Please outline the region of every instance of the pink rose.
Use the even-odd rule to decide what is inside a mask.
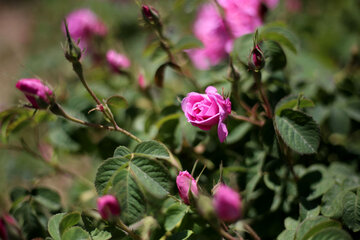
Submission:
[[[111,195],[105,195],[103,196],[98,198],[97,200],[97,204],[98,210],[101,216],[104,220],[109,220],[119,215],[121,211],[120,206],[115,196]]]
[[[189,199],[189,190],[191,185],[191,191],[193,195],[197,196],[198,194],[197,182],[195,180],[187,171],[180,171],[179,174],[176,179],[176,183],[178,188],[180,197],[181,197],[185,204],[189,205],[190,204]]]
[[[35,108],[39,109],[43,109],[47,108],[50,103],[53,96],[53,92],[45,85],[38,79],[20,79],[16,84],[16,88],[17,88],[24,93],[26,97],[32,105]]]
[[[89,9],[83,8],[85,9],[79,9],[72,12],[66,16],[66,18],[68,25],[69,32],[71,36],[74,40],[76,42],[80,39],[79,47],[83,50],[88,47],[89,41],[91,37],[96,35],[103,36],[107,34],[107,29],[103,22],[99,20],[95,13],[94,13]],[[65,34],[65,28],[63,24],[63,31]]]
[[[215,195],[214,193],[213,203],[215,210],[219,218],[224,221],[231,222],[235,221],[240,218],[241,214],[241,199],[240,195],[229,187],[223,184],[221,184],[216,190]]]
[[[125,55],[118,53],[114,50],[109,50],[106,55],[106,58],[108,63],[113,71],[117,72],[121,69],[129,68],[131,64],[130,61]]]
[[[226,29],[225,23],[222,18],[215,5],[211,4],[204,4],[200,9],[198,13],[194,24],[193,29],[195,35],[203,44],[205,48],[190,49],[186,51],[193,62],[197,68],[203,70],[207,69],[211,66],[217,65],[219,62],[227,56],[227,54],[225,46],[231,44],[231,36]]]
[[[224,121],[231,112],[231,103],[229,98],[225,99],[221,95],[217,93],[217,89],[212,86],[208,86],[205,91],[206,94],[201,94],[194,92],[188,93],[186,97],[182,101],[182,108],[188,121],[194,126],[206,131],[211,129],[212,126],[217,125],[218,127],[218,135],[220,142],[223,142],[226,138],[228,134],[228,131]]]

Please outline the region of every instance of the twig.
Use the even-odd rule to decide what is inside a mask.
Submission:
[[[119,218],[117,222],[116,220],[117,226],[118,226],[128,234],[132,239],[137,240],[141,240],[143,239],[139,236],[127,226],[126,226]]]
[[[265,106],[264,109],[265,107],[266,116],[270,119],[272,119],[272,112],[270,104],[266,94],[263,88],[261,81],[261,72],[259,71],[254,71],[253,74],[255,80],[260,96],[261,100],[264,102]]]
[[[265,122],[260,120],[253,119],[245,116],[239,115],[235,114],[237,113],[232,112],[229,116],[235,119],[248,122],[257,126],[261,127],[263,126]]]
[[[248,224],[244,223],[244,229],[251,235],[254,240],[261,240],[261,239],[253,229]]]

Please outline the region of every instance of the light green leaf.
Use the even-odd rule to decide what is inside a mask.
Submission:
[[[72,227],[65,231],[62,237],[62,240],[91,240],[91,238],[89,234],[86,231],[79,227]]]
[[[126,156],[131,154],[131,152],[127,147],[123,146],[120,146],[116,148],[114,152],[113,157],[126,157]]]
[[[121,215],[121,219],[127,224],[132,224],[138,220],[144,215],[146,206],[144,197],[139,187],[134,180],[130,173],[127,169],[119,170],[113,180],[113,190],[119,201],[122,209]]]
[[[351,240],[353,239],[348,233],[341,229],[337,228],[327,228],[323,230],[314,235],[312,239],[311,237],[311,240]]]
[[[61,240],[60,230],[59,229],[59,225],[62,219],[65,214],[66,213],[61,213],[54,215],[49,219],[48,224],[48,231],[51,237],[55,240]]]
[[[296,230],[299,224],[299,221],[297,221],[289,217],[287,217],[284,222],[284,224],[286,229],[282,232],[281,233],[277,238],[277,240],[294,240],[295,238]]]
[[[319,145],[320,141],[319,127],[311,117],[302,112],[294,110],[288,109],[284,109],[279,116],[275,115],[275,125],[277,132],[288,146],[295,151],[301,154],[311,154],[316,153]]]
[[[167,209],[165,216],[165,221],[164,226],[167,232],[168,231],[172,231],[182,220],[188,210],[188,208],[185,204],[175,203]]]
[[[150,158],[169,159],[170,159],[170,157],[169,153],[164,145],[159,142],[153,140],[151,141],[146,141],[142,142],[135,147],[134,153],[139,153],[144,154],[150,157]]]
[[[111,233],[110,233],[106,231],[102,231],[98,229],[96,229],[91,232],[91,236],[92,240],[107,240],[111,239],[112,236]]]
[[[281,111],[285,109],[292,109],[296,107],[298,100],[298,96],[294,95],[291,95],[281,99],[277,104],[275,108],[275,113],[276,115],[280,115]],[[302,108],[314,107],[315,106],[313,102],[309,99],[303,97],[300,101],[299,107]]]
[[[59,226],[59,230],[61,235],[68,229],[73,226],[79,223],[81,219],[81,216],[79,212],[73,212],[65,215],[60,222]]]
[[[95,185],[96,189],[99,194],[103,194],[103,191],[107,189],[111,185],[112,181],[111,181],[114,176],[119,169],[121,167],[129,161],[130,160],[122,157],[114,157],[106,160],[104,162],[98,169],[95,180]]]
[[[341,224],[338,222],[326,217],[321,216],[317,216],[317,217],[305,219],[300,225],[297,230],[296,235],[296,240],[307,240],[311,239],[314,235],[323,230],[329,228],[341,228]]]
[[[360,229],[360,188],[358,188],[356,194],[350,191],[345,194],[343,198],[344,207],[343,210],[343,220],[346,225],[355,232],[358,232]]]
[[[135,157],[130,163],[130,170],[134,175],[135,179],[141,184],[144,189],[155,197],[162,198],[169,194],[169,192],[171,185],[170,181],[170,177],[166,168],[157,161],[142,157]]]
[[[167,240],[185,240],[189,238],[193,233],[194,232],[190,230],[186,230],[184,231],[178,232],[174,234],[167,238]]]

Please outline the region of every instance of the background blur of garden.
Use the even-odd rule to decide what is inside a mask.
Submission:
[[[132,63],[131,70],[136,77],[139,72],[144,73],[147,85],[154,84],[154,75],[157,67],[164,62],[166,56],[163,52],[155,53],[150,44],[155,37],[150,30],[143,26],[141,13],[138,5],[132,0],[1,0],[0,5],[0,111],[20,105],[20,99],[25,100],[21,92],[14,87],[19,78],[39,77],[54,89],[57,99],[67,110],[80,118],[85,118],[93,122],[101,121],[102,117],[98,112],[86,114],[94,106],[92,100],[84,90],[66,59],[62,47],[66,41],[61,26],[64,17],[71,11],[84,7],[92,9],[108,27],[108,34],[99,48],[104,54],[109,48],[115,48],[129,57]],[[360,154],[360,107],[359,103],[360,85],[360,0],[281,0],[279,5],[266,16],[266,22],[283,22],[295,34],[298,47],[297,55],[286,49],[287,65],[284,75],[278,75],[273,87],[288,80],[292,93],[302,93],[315,102],[316,107],[309,112],[321,126],[322,140],[334,147],[333,152],[346,149],[344,156],[358,161]],[[96,168],[102,160],[112,155],[116,146],[132,144],[122,134],[99,131],[92,131],[46,113],[39,113],[37,121],[43,124],[38,125],[34,124],[7,136],[2,129],[1,146],[8,144],[19,145],[19,139],[24,139],[31,147],[41,149],[42,156],[52,158],[90,180],[94,179]],[[9,193],[14,186],[44,185],[59,191],[64,206],[70,203],[77,207],[94,207],[94,196],[92,191],[80,191],[87,187],[65,176],[56,174],[52,169],[37,159],[26,153],[2,148],[0,152],[0,209],[8,209],[10,205]],[[113,74],[106,68],[106,64],[95,64],[88,58],[84,58],[84,71],[89,83],[99,96],[110,96],[118,93],[127,99],[129,108],[116,110],[115,114],[118,121],[126,129],[133,129],[137,135],[148,139],[157,135],[151,127],[146,125],[148,116],[139,114],[146,111],[152,105],[136,88],[136,81],[130,83],[126,76]],[[185,36],[192,36],[192,26],[199,4],[206,1],[192,0],[153,0],[144,2],[158,9],[163,22],[166,36],[175,43]],[[157,104],[160,109],[177,101],[173,95],[184,96],[192,87],[190,83],[174,72],[169,70],[165,76],[165,92]],[[202,86],[212,83],[229,91],[231,85],[217,81],[223,80],[227,72],[225,63],[206,72],[192,69],[194,76]],[[348,161],[340,158],[341,154],[334,154],[330,152],[319,152],[326,155],[329,161]],[[229,122],[229,145],[231,145],[231,128],[235,128],[235,123]],[[167,136],[160,134],[161,140],[171,142]],[[192,163],[186,168],[191,169]],[[209,150],[214,145],[209,144]]]

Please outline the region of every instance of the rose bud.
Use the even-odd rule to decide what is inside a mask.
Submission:
[[[118,72],[123,69],[128,68],[129,68],[131,64],[129,59],[124,55],[116,52],[117,51],[111,50],[109,50],[106,55],[106,58],[109,65],[114,72]]]
[[[150,24],[160,24],[159,15],[159,14],[156,9],[147,5],[143,5],[142,8],[142,14],[145,21]]]
[[[53,93],[47,86],[43,84],[41,80],[37,79],[20,79],[16,84],[16,88],[17,88],[24,93],[26,97],[32,105],[33,108],[40,109],[44,109],[48,107],[51,102],[53,97],[54,97]]]
[[[98,210],[101,216],[104,220],[110,220],[115,217],[120,215],[121,210],[120,207],[120,206],[115,196],[111,195],[105,195],[103,196],[98,198],[97,200],[97,204]]]
[[[180,171],[179,174],[176,179],[176,183],[178,188],[180,197],[181,197],[185,204],[189,205],[190,204],[189,197],[189,190],[191,186],[191,193],[196,196],[198,195],[198,192],[197,183],[193,177],[186,171]]]
[[[8,240],[8,236],[5,224],[5,221],[4,220],[0,218],[0,239],[4,240]]]
[[[254,71],[258,71],[262,69],[264,67],[265,63],[265,58],[263,53],[259,46],[260,45],[256,45],[256,46],[252,51],[249,57],[249,60],[248,65],[250,69]]]
[[[217,89],[212,86],[208,86],[205,91],[206,94],[201,94],[194,92],[188,93],[186,97],[182,101],[182,108],[188,121],[194,126],[206,131],[211,129],[213,125],[217,125],[218,135],[220,142],[224,142],[228,134],[227,128],[224,122],[227,117],[231,112],[231,103],[229,99],[224,97],[217,93]]]
[[[221,184],[215,191],[213,202],[214,207],[217,214],[220,219],[227,222],[233,222],[240,218],[241,214],[241,199],[240,195],[229,187],[223,184]]]

